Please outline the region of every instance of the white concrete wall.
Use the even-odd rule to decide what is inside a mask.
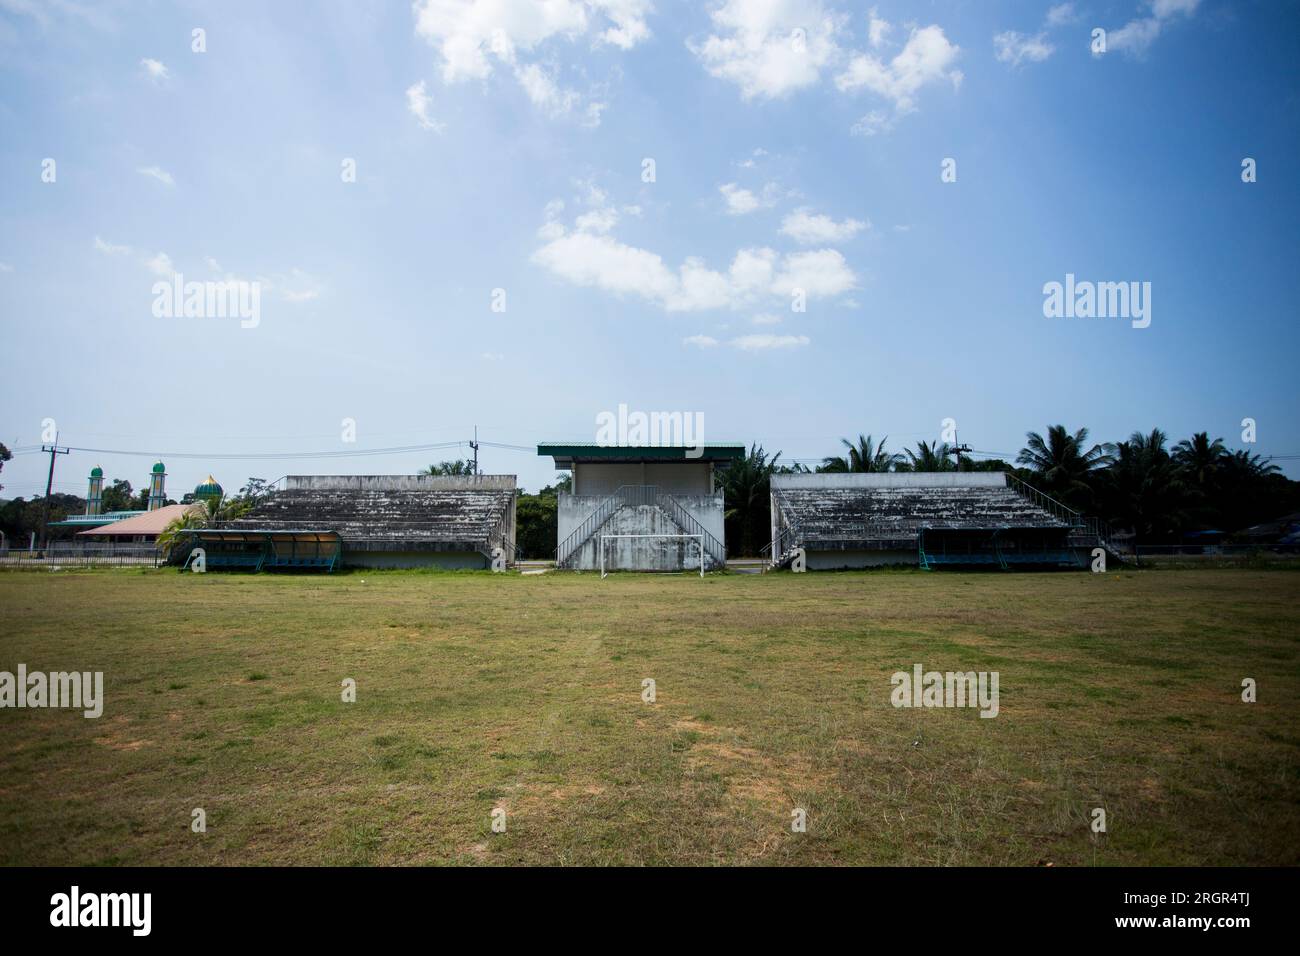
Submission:
[[[685,539],[643,539],[621,539],[608,544],[607,560],[624,569],[638,567],[638,562],[644,565],[643,570],[682,570],[683,551],[676,546],[686,543]],[[687,533],[657,507],[623,508],[613,516],[603,529],[605,533],[666,534]],[[710,495],[674,495],[675,500],[719,541],[725,544],[724,503],[722,494]],[[560,494],[557,503],[557,543],[563,541],[608,496],[604,495],[572,495]],[[599,567],[597,544],[590,540],[576,558],[576,568],[591,570]],[[695,544],[689,543],[690,553],[694,554]],[[690,567],[699,567],[691,562]]]
[[[699,571],[700,543],[698,539],[674,538],[607,538],[603,540],[606,570],[674,572]],[[573,566],[579,570],[599,570],[602,535],[631,534],[681,534],[681,530],[663,510],[653,506],[639,506],[620,510],[580,550]],[[716,569],[714,561],[706,552],[704,558],[706,571]]]

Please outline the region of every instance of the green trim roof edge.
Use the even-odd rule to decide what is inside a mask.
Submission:
[[[546,442],[538,444],[538,455],[562,458],[618,458],[637,457],[697,461],[703,458],[715,459],[722,458],[729,459],[742,458],[748,449],[743,443],[725,442],[705,442],[697,445],[649,446],[603,445],[592,442]],[[686,451],[702,447],[703,455],[687,458]]]

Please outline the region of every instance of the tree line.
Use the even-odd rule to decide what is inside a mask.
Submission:
[[[1173,444],[1162,429],[1132,433],[1126,441],[1091,443],[1087,427],[1072,432],[1060,424],[1050,426],[1045,433],[1029,432],[1014,464],[998,458],[973,460],[946,442],[923,442],[897,453],[887,450],[887,437],[876,442],[871,435],[860,435],[856,441],[841,438],[844,454],[826,456],[818,467],[782,464],[780,452],[770,455],[758,444],[719,474],[725,498],[728,548],[732,554],[755,556],[770,537],[770,478],[772,474],[816,473],[988,471],[1008,472],[1075,511],[1105,519],[1113,529],[1133,533],[1135,544],[1177,543],[1193,532],[1217,531],[1229,535],[1253,525],[1300,510],[1300,483],[1287,479],[1276,464],[1248,451],[1228,449],[1222,438],[1211,439],[1205,431]]]

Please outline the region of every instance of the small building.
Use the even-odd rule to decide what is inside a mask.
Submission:
[[[1093,523],[1005,473],[860,473],[773,475],[771,479],[772,565],[789,566],[799,553],[808,570],[858,568],[886,565],[908,565],[931,569],[943,566],[1073,568],[1086,567],[1085,558],[1095,545],[1110,548]]]
[[[599,569],[680,572],[698,570],[702,559],[706,570],[724,569],[726,560],[723,494],[716,488],[715,469],[747,453],[743,443],[708,443],[697,446],[633,446],[575,442],[539,443],[538,455],[553,457],[556,469],[572,471],[572,491],[558,495],[556,567],[583,570]]]
[[[195,509],[202,509],[199,505],[171,504],[144,512],[137,512],[119,520],[78,531],[75,536],[76,540],[122,544],[153,544],[170,523]],[[72,525],[76,519],[70,519],[60,524]]]
[[[482,569],[490,567],[495,557],[514,564],[516,476],[508,475],[433,476],[419,475],[373,476],[289,476],[246,515],[221,524],[222,548],[270,554],[310,554],[318,567],[342,565],[356,567],[393,568],[434,567],[453,569]],[[201,545],[205,537],[217,541],[208,531],[189,536]],[[258,567],[278,566],[272,561],[258,563]]]

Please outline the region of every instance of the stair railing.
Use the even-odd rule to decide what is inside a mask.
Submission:
[[[669,515],[686,533],[701,536],[705,549],[714,560],[718,567],[726,567],[726,546],[710,532],[682,505],[672,495],[658,494],[654,502]]]
[[[620,508],[653,505],[658,494],[658,486],[646,485],[624,485],[602,500],[565,539],[556,549],[556,568],[567,567],[570,560],[592,535]]]

